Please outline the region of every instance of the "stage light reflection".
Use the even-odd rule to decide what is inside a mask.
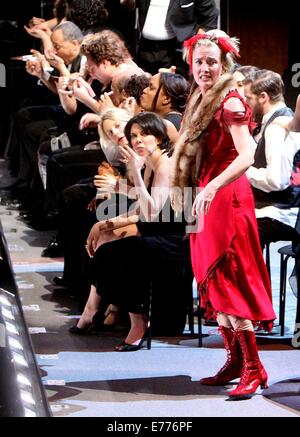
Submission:
[[[15,352],[12,352],[12,355],[15,362],[16,363],[23,366],[28,367],[28,364],[24,357],[24,356],[21,355]]]
[[[35,405],[35,402],[30,393],[23,390],[21,390],[21,399],[26,403],[28,403],[32,405]]]
[[[2,308],[2,313],[3,317],[11,320],[15,320],[15,318],[11,311],[6,309],[7,308]]]
[[[21,343],[16,339],[12,337],[8,337],[8,341],[10,346],[14,349],[22,350],[23,351],[24,349]]]
[[[17,296],[10,292],[0,287],[0,396],[0,407],[4,406],[9,413],[9,417],[43,417],[52,415],[48,404],[47,399],[36,362],[24,316],[22,312],[22,306]]]
[[[19,333],[16,327],[16,326],[11,323],[5,321],[5,325],[8,332],[12,334],[19,335]]]
[[[30,381],[27,377],[20,373],[17,376],[17,380],[20,384],[28,386],[31,386],[31,382]]]

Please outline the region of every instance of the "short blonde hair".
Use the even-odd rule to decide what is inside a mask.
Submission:
[[[100,115],[100,119],[98,125],[98,130],[100,138],[100,139],[105,141],[106,142],[111,143],[111,142],[105,133],[103,129],[103,122],[107,120],[124,122],[126,123],[132,118],[132,114],[131,114],[127,111],[124,109],[119,108],[115,107],[117,108],[111,108],[105,111]]]

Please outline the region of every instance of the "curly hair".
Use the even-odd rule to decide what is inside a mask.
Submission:
[[[125,45],[125,41],[121,39],[118,34],[110,30],[104,30],[95,34],[90,34],[85,37],[81,45],[81,53],[90,58],[97,65],[98,65],[105,60],[109,61],[113,65],[118,66],[127,60],[132,58]]]
[[[150,82],[150,78],[149,74],[145,74],[139,75],[134,74],[127,79],[123,86],[123,90],[127,97],[134,97],[138,105],[140,105],[140,98],[142,94],[144,89],[148,87]]]
[[[106,21],[108,17],[108,12],[105,6],[105,0],[71,0],[68,7],[66,19],[73,22],[84,32],[90,29],[95,28],[102,27]]]

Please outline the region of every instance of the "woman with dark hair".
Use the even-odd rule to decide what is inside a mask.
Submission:
[[[125,134],[129,144],[121,148],[127,167],[134,185],[134,190],[137,200],[135,209],[131,213],[108,220],[102,220],[93,226],[87,239],[87,252],[94,258],[96,279],[91,289],[89,298],[83,313],[76,327],[71,328],[71,332],[77,334],[87,333],[94,321],[101,301],[107,301],[128,311],[131,323],[131,327],[124,342],[116,347],[116,351],[132,351],[141,348],[147,333],[149,301],[151,280],[156,268],[165,260],[184,261],[189,259],[189,250],[188,241],[184,240],[185,226],[182,221],[175,222],[169,203],[169,181],[170,159],[166,151],[168,147],[168,138],[165,124],[159,115],[153,113],[145,112],[137,115],[128,122],[125,128]]]
[[[123,87],[121,95],[124,98],[123,101],[129,98],[133,98],[135,100],[137,107],[135,114],[141,111],[141,102],[140,100],[144,90],[146,88],[149,86],[151,76],[148,74],[144,74],[138,75],[134,74],[126,80]]]
[[[149,86],[145,88],[141,97],[141,107],[145,110],[155,112],[162,116],[165,119],[173,123],[177,130],[179,130],[183,112],[184,112],[188,91],[188,83],[184,77],[175,73],[162,72],[164,73],[157,73],[151,78]]]

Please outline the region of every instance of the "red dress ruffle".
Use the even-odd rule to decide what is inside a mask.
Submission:
[[[212,203],[208,214],[200,219],[197,233],[191,235],[191,259],[194,273],[200,295],[201,307],[206,308],[206,318],[215,318],[217,312],[221,312],[250,320],[268,330],[272,330],[272,322],[276,317],[273,309],[271,287],[260,244],[255,214],[253,194],[247,178],[245,174],[218,191]],[[237,152],[230,134],[226,126],[237,124],[247,124],[250,132],[254,126],[249,108],[236,91],[231,91],[226,97],[207,129],[207,138],[203,145],[203,161],[200,176],[199,187],[204,187],[214,178],[227,168],[230,163],[236,158]],[[230,97],[238,97],[245,107],[245,112],[241,114],[226,110],[223,105]]]

